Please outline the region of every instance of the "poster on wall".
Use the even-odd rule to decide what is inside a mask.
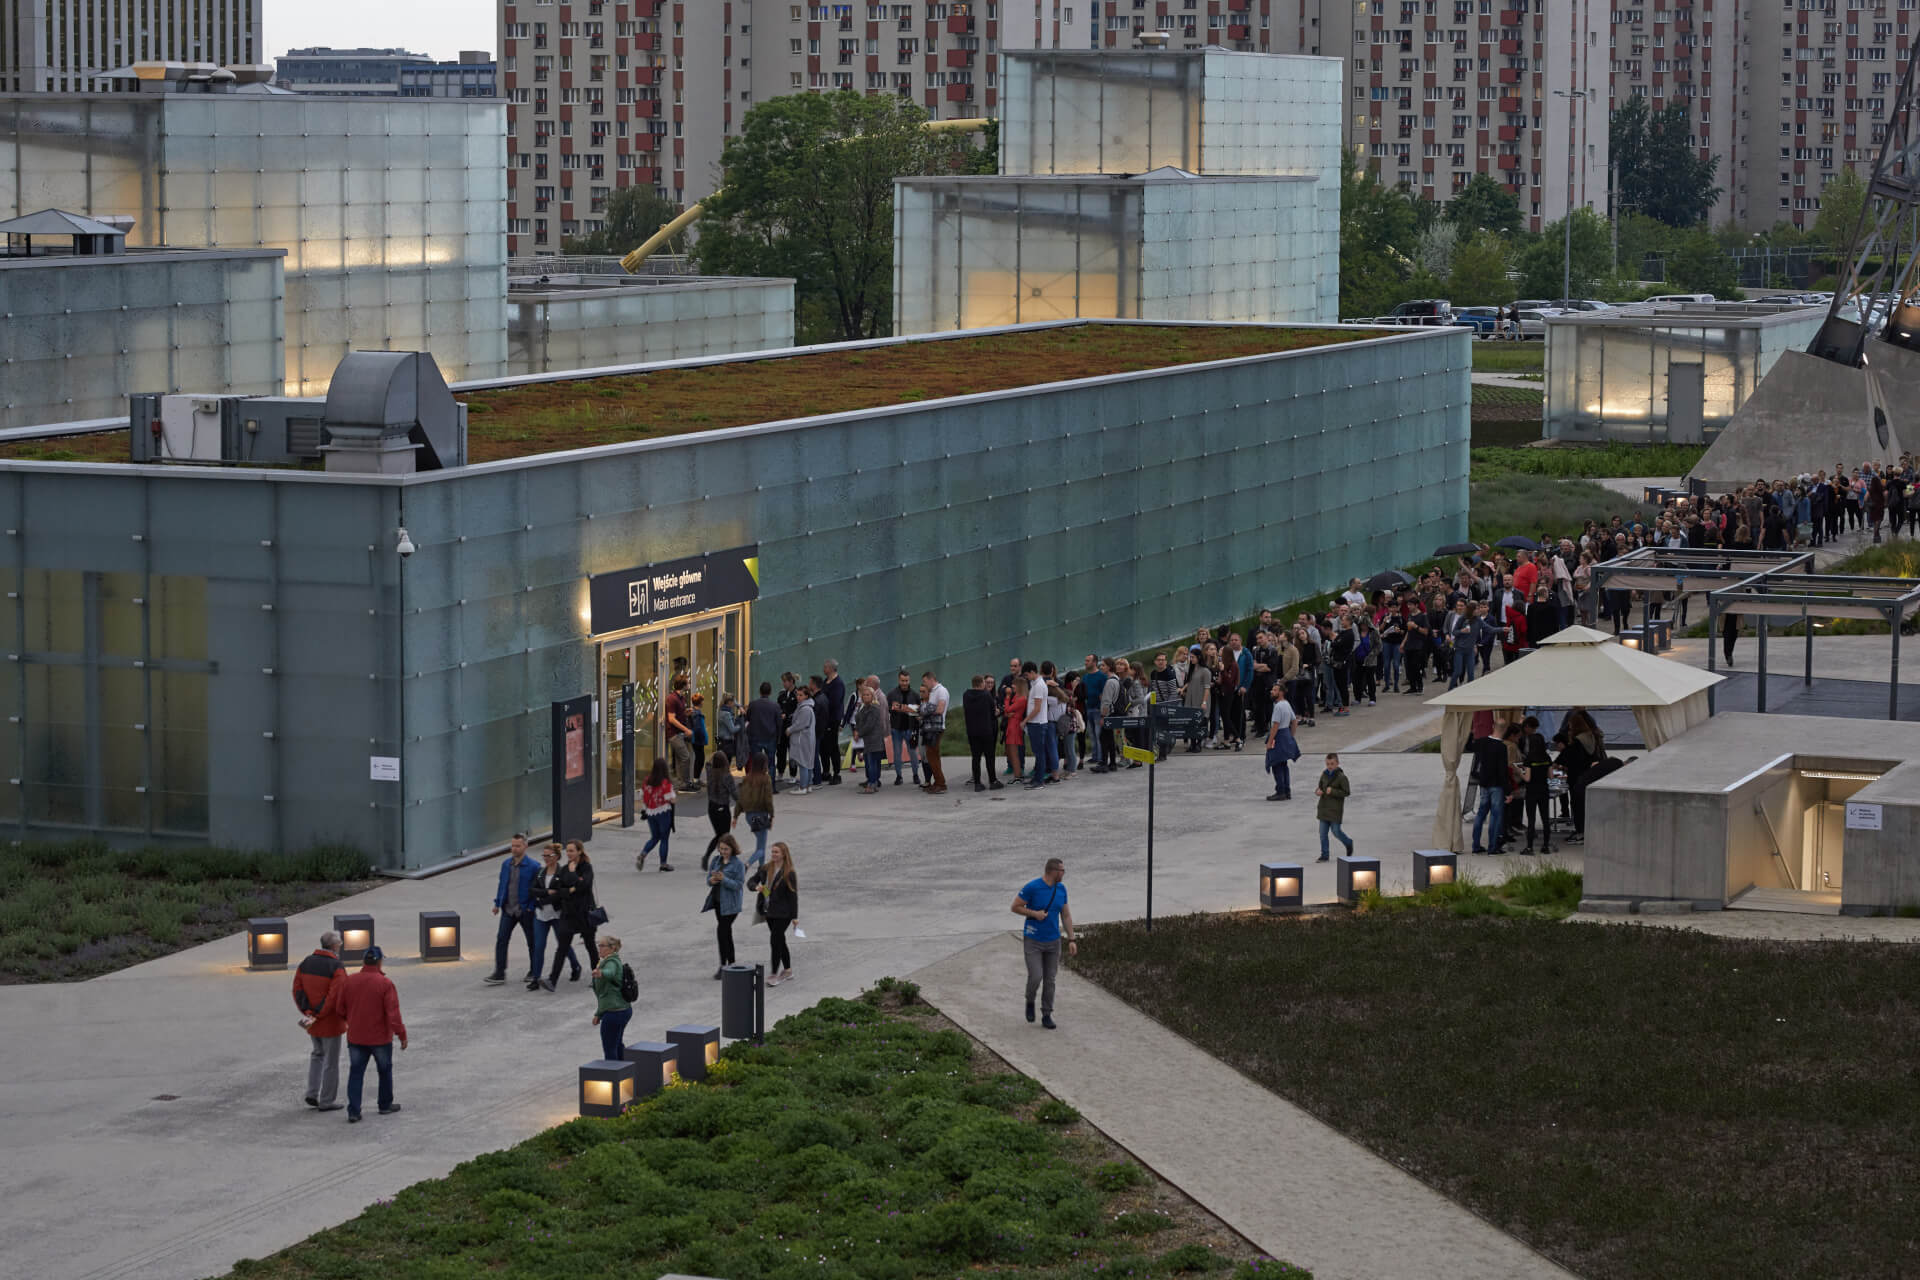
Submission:
[[[591,735],[593,727],[593,700],[589,694],[552,703],[550,772],[551,784],[552,839],[563,842],[571,840],[587,841],[591,838],[594,792],[591,770]]]

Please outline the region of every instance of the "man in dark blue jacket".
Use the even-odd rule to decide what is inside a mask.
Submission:
[[[524,935],[531,967],[533,963],[533,924],[535,916],[534,883],[539,864],[527,855],[527,839],[521,832],[512,837],[509,856],[501,863],[493,912],[499,919],[496,939],[494,971],[483,980],[491,986],[505,983],[509,944],[516,927]],[[529,991],[537,987],[540,975],[537,970],[530,967],[527,981]]]

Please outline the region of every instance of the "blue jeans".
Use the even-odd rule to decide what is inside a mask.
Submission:
[[[534,924],[533,955],[534,974],[545,972],[545,960],[549,938],[559,927],[559,921],[546,921],[536,918]],[[571,937],[565,936],[564,950],[556,954],[556,959],[564,959],[572,970],[578,971],[581,966],[574,953]]]
[[[509,943],[516,927],[524,933],[528,948],[530,964],[529,979],[538,977],[540,970],[535,955],[534,923],[533,910],[529,907],[521,909],[518,915],[509,915],[504,907],[498,919],[495,953],[494,974],[505,976],[508,959]]]
[[[624,1047],[623,1034],[632,1016],[632,1009],[604,1012],[600,1014],[598,1027],[603,1051],[603,1059],[617,1061],[623,1059]]]
[[[1504,838],[1504,817],[1505,795],[1503,788],[1495,786],[1481,786],[1480,798],[1473,829],[1473,852],[1479,852],[1499,845]],[[1491,840],[1483,844],[1482,837],[1483,825],[1491,813]]]
[[[382,1111],[388,1110],[393,1104],[392,1069],[392,1042],[378,1045],[349,1044],[349,1074],[347,1088],[347,1109],[349,1117],[360,1117],[362,1110],[363,1083],[368,1060],[372,1059],[377,1071],[377,1106]]]
[[[1319,835],[1320,855],[1323,860],[1330,856],[1329,845],[1329,834],[1341,841],[1348,855],[1352,855],[1353,843],[1346,835],[1338,821],[1319,820]]]
[[[1098,709],[1093,709],[1086,713],[1089,754],[1092,764],[1099,765],[1106,763],[1101,737],[1102,716]]]
[[[658,845],[661,865],[666,865],[670,862],[669,853],[670,834],[673,821],[673,813],[648,814],[646,818],[650,836],[642,851],[642,858]]]
[[[1034,758],[1034,767],[1031,780],[1037,783],[1050,779],[1059,767],[1059,759],[1055,725],[1051,722],[1027,724],[1026,730]]]
[[[797,772],[797,786],[802,789],[811,788],[813,781],[813,770],[809,765],[795,761]]]
[[[770,822],[769,825],[753,832],[755,843],[755,848],[752,858],[763,861],[767,851]],[[742,815],[748,820],[750,831],[752,827],[752,813]],[[760,813],[765,816],[763,811],[755,811]]]
[[[903,761],[910,767],[916,784],[920,780],[919,757],[914,733],[910,731],[892,730],[890,734],[891,751],[896,778],[901,777],[901,769]]]
[[[1381,679],[1389,689],[1398,689],[1402,672],[1402,644],[1398,642],[1383,643]]]
[[[1455,644],[1452,657],[1452,673],[1449,688],[1457,687],[1458,684],[1471,681],[1473,677],[1474,648],[1470,642],[1461,641]]]

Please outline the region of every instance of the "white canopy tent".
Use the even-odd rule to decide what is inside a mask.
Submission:
[[[1527,657],[1427,701],[1445,712],[1441,737],[1441,756],[1445,774],[1433,830],[1434,849],[1463,850],[1462,789],[1457,775],[1476,711],[1491,711],[1509,723],[1523,716],[1527,707],[1624,707],[1631,708],[1650,751],[1709,718],[1707,690],[1725,677],[1619,644],[1612,636],[1585,626],[1572,626],[1553,635]]]

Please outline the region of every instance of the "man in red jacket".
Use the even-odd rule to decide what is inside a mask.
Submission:
[[[375,945],[366,951],[362,970],[341,982],[337,998],[345,1021],[350,1066],[347,1090],[348,1122],[360,1121],[364,1075],[369,1058],[374,1062],[378,1075],[378,1109],[381,1115],[396,1113],[402,1109],[393,1099],[392,1076],[392,1044],[396,1038],[403,1052],[409,1040],[401,1018],[395,985],[382,973],[383,950]]]
[[[343,940],[338,933],[329,931],[320,936],[318,949],[299,964],[293,977],[292,994],[302,1025],[311,1038],[311,1052],[305,1098],[306,1104],[321,1111],[342,1110],[338,1097],[340,1050],[346,1022],[339,1009],[338,994],[347,979],[346,967],[337,956]]]

